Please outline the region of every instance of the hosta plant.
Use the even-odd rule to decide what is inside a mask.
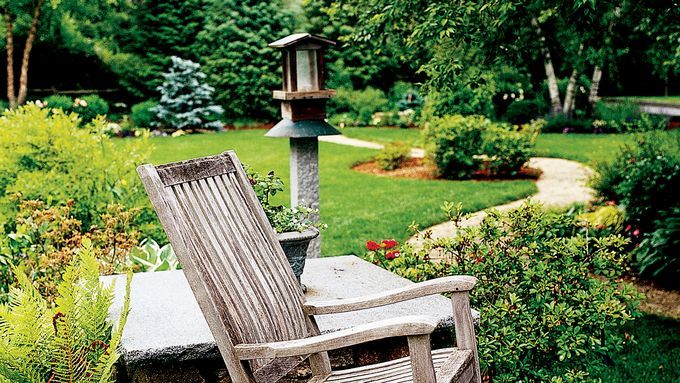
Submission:
[[[113,368],[120,355],[119,348],[121,336],[129,308],[129,293],[131,274],[128,275],[124,307],[116,325],[107,319],[108,311],[113,299],[113,289],[102,285],[99,280],[99,267],[90,240],[84,240],[78,259],[64,272],[55,306],[51,306],[33,286],[30,279],[23,273],[17,273],[19,284],[17,288],[12,288],[9,302],[0,306],[0,382],[5,383],[98,383],[113,382]]]
[[[151,238],[147,238],[137,247],[132,250],[129,257],[131,262],[135,265],[139,267],[140,271],[147,272],[163,271],[180,269],[181,267],[177,258],[170,244],[160,246],[156,241]]]

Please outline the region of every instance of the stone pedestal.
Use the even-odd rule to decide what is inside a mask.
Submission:
[[[319,209],[319,172],[318,149],[318,137],[306,137],[304,138],[290,138],[290,174],[291,206],[304,205],[314,209]],[[307,258],[318,258],[320,255],[320,249],[321,235],[310,243],[307,253]],[[319,215],[315,214],[309,217],[312,222],[319,222]]]

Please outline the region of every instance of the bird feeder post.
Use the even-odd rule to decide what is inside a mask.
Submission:
[[[281,101],[281,114],[283,119],[266,133],[267,137],[288,137],[290,141],[290,166],[291,206],[305,205],[313,209],[320,209],[319,182],[318,136],[327,135],[337,135],[341,133],[326,122],[326,101],[335,94],[334,90],[323,89],[325,73],[323,55],[326,48],[336,44],[333,41],[306,33],[297,33],[271,43],[270,47],[281,49],[283,59],[282,66],[283,89],[273,91],[273,98]],[[320,257],[320,236],[310,243],[307,254],[308,259]],[[310,219],[317,223],[320,215],[314,214]]]

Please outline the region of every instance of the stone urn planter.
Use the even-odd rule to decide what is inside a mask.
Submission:
[[[281,245],[295,276],[299,282],[304,269],[306,258],[307,250],[311,241],[319,236],[319,231],[315,228],[310,228],[302,232],[286,232],[277,234],[278,240]],[[303,291],[306,290],[305,286],[301,284]]]

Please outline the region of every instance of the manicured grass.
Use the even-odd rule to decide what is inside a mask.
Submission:
[[[526,180],[497,182],[463,181],[432,181],[386,178],[356,172],[350,169],[353,163],[371,158],[377,151],[343,146],[321,142],[320,147],[321,209],[322,220],[330,226],[323,234],[322,251],[323,255],[361,254],[366,240],[392,238],[402,241],[408,238],[407,228],[413,221],[424,227],[446,220],[440,207],[444,201],[462,201],[467,210],[474,211],[527,196],[537,192],[534,183]],[[241,160],[263,173],[273,169],[287,184],[289,179],[288,140],[263,137],[264,131],[250,130],[186,136],[175,138],[168,137],[152,138],[155,149],[151,162],[158,163],[170,162],[219,153],[233,148]],[[276,197],[279,203],[288,201],[288,194]]]
[[[381,143],[400,141],[414,147],[421,146],[420,140],[421,134],[421,130],[416,128],[403,129],[397,128],[386,128],[364,127],[358,128],[345,128],[341,130],[343,134],[348,137]]]
[[[621,330],[629,333],[637,343],[627,345],[625,349],[612,357],[611,366],[590,372],[595,377],[601,378],[603,382],[612,383],[621,383],[628,382],[645,383],[680,382],[680,321],[649,315],[636,319],[633,323]]]
[[[536,144],[536,156],[565,158],[591,165],[595,162],[609,159],[616,154],[620,146],[633,140],[634,134],[577,134],[543,133],[538,136]],[[346,128],[342,130],[343,134],[349,137],[382,143],[397,141],[402,141],[414,146],[421,146],[419,129],[371,128]]]
[[[550,133],[541,133],[538,137],[536,143],[536,152],[537,156],[566,158],[584,163],[590,165],[596,162],[609,160],[615,156],[621,146],[625,144],[633,141],[634,135],[630,134],[572,134]]]

